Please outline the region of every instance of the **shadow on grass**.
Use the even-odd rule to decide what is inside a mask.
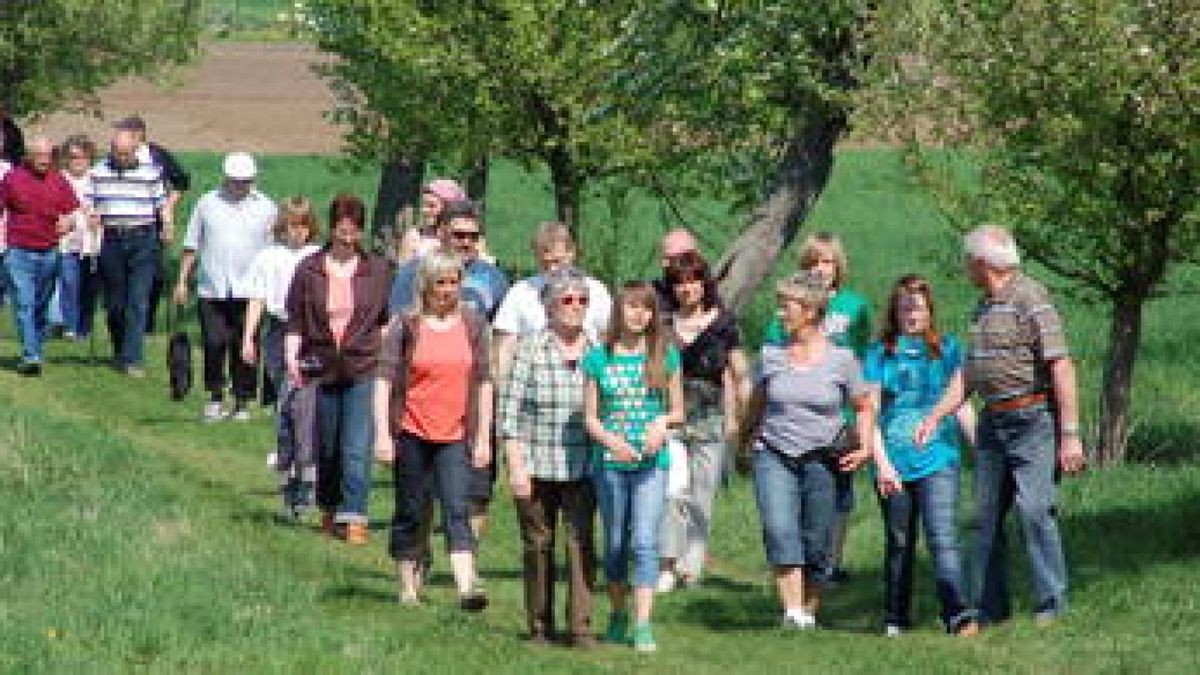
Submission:
[[[331,587],[321,592],[318,598],[320,602],[368,601],[397,604],[397,597],[394,592],[347,583]]]
[[[1061,519],[1066,541],[1066,551],[1071,567],[1083,571],[1075,585],[1080,586],[1112,573],[1135,576],[1156,564],[1186,561],[1200,556],[1200,492],[1191,492],[1173,499],[1130,507],[1112,506],[1094,512],[1068,513]]]

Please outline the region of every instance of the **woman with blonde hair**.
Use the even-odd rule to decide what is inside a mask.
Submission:
[[[781,323],[788,338],[783,346],[767,345],[761,351],[761,371],[749,405],[745,440],[751,449],[756,501],[763,526],[763,536],[768,562],[772,564],[786,628],[809,629],[816,626],[823,582],[827,581],[834,511],[834,476],[840,473],[854,471],[870,454],[847,443],[849,428],[842,411],[851,406],[857,414],[855,425],[859,438],[875,439],[870,397],[854,355],[848,350],[837,346],[822,331],[829,295],[826,282],[818,273],[800,272],[778,283],[776,293]]]
[[[655,289],[649,282],[629,282],[622,287],[615,300],[613,314],[605,343],[589,350],[582,363],[585,376],[584,420],[589,434],[598,446],[596,489],[605,537],[605,566],[611,609],[606,639],[611,642],[630,642],[640,652],[651,652],[657,649],[650,621],[658,570],[659,534],[666,501],[666,470],[670,459],[664,448],[671,429],[685,422],[679,353],[666,337]],[[626,606],[630,557],[633,564],[633,626]]]
[[[284,336],[287,319],[287,294],[299,263],[320,248],[312,242],[320,236],[320,228],[310,200],[301,196],[292,196],[280,202],[273,235],[276,242],[256,255],[244,280],[247,303],[241,349],[242,357],[248,364],[255,364],[258,354],[257,345],[265,313],[266,325],[262,340],[265,374],[277,393],[276,408],[277,450],[269,456],[269,463],[279,474],[280,489],[284,503],[284,517],[298,519],[304,509],[313,505],[315,497],[315,387],[296,389],[288,382],[284,351]]]
[[[375,395],[376,456],[392,463],[395,482],[395,513],[391,527],[390,552],[396,561],[401,604],[420,605],[422,577],[420,565],[425,553],[425,539],[421,533],[424,516],[435,493],[442,506],[447,548],[462,610],[475,612],[486,608],[487,598],[478,584],[475,562],[476,538],[470,523],[469,489],[472,468],[483,469],[490,465],[493,386],[490,372],[489,329],[487,321],[460,299],[464,273],[462,261],[455,253],[436,249],[419,260],[415,278],[414,300],[411,310],[390,319],[379,359],[379,383]]]
[[[818,231],[808,236],[801,246],[798,254],[800,270],[818,273],[831,294],[821,327],[826,336],[837,346],[850,349],[861,363],[871,339],[871,311],[865,297],[845,287],[849,271],[848,257],[839,235],[826,231]],[[830,572],[830,580],[836,582],[847,578],[842,563],[849,518],[855,503],[853,475],[845,474],[836,476],[834,538],[830,562],[833,567]],[[765,330],[764,344],[781,345],[786,342],[786,333],[777,315]],[[847,420],[852,420],[853,412],[846,410]]]

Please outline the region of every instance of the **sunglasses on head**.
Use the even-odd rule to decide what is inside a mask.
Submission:
[[[472,231],[452,230],[450,233],[451,237],[455,239],[467,241],[477,241],[481,239],[482,233],[478,231]]]
[[[559,300],[560,304],[565,307],[574,306],[586,306],[589,301],[588,297],[585,295],[564,295]]]

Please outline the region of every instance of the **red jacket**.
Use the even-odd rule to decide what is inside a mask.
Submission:
[[[41,177],[22,165],[11,170],[0,183],[0,210],[7,212],[7,246],[37,250],[48,250],[57,246],[61,237],[56,228],[59,217],[73,212],[80,206],[73,189],[59,171],[52,169]]]

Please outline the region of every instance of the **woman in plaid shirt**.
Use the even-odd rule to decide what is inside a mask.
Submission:
[[[590,624],[594,571],[593,522],[596,503],[595,491],[590,478],[590,441],[583,423],[583,376],[578,364],[591,343],[583,329],[589,300],[587,277],[571,267],[548,273],[540,295],[548,318],[547,328],[520,338],[500,398],[499,431],[507,454],[510,482],[523,539],[526,610],[530,642],[545,644],[553,637],[554,528],[560,514],[565,522],[570,576],[568,603],[569,644],[584,648],[594,645]]]

